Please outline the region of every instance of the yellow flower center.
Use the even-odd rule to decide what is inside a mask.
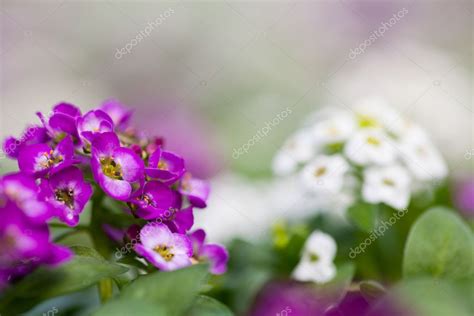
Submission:
[[[48,153],[43,153],[43,155],[46,159],[45,161],[41,163],[42,167],[46,168],[50,168],[57,164],[58,164],[64,160],[64,159],[61,155],[55,156],[54,157],[53,150],[52,150]]]
[[[327,172],[327,168],[325,167],[319,167],[314,171],[314,175],[317,177],[319,177],[323,175]]]
[[[380,127],[380,123],[373,117],[367,115],[359,114],[357,116],[358,123],[361,128],[367,128]]]
[[[171,252],[172,248],[165,245],[159,245],[152,249],[161,256],[164,260],[168,262],[172,260],[174,256],[175,255]]]
[[[392,180],[387,178],[386,177],[383,181],[384,184],[388,186],[395,186],[395,182]]]
[[[100,160],[103,173],[107,176],[113,179],[120,180],[124,179],[123,178],[123,174],[122,169],[120,165],[116,163],[112,157],[107,157],[109,158],[104,158]]]
[[[366,141],[367,141],[368,144],[375,146],[379,146],[381,144],[380,140],[372,136],[369,136]]]
[[[56,200],[63,203],[68,207],[71,209],[74,209],[74,191],[71,189],[59,189],[55,191],[55,196]]]

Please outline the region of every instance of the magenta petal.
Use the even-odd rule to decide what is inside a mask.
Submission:
[[[175,232],[183,234],[187,232],[193,226],[194,222],[193,208],[192,207],[188,207],[188,208],[178,211],[177,211],[173,220],[167,223],[171,230]]]
[[[118,200],[127,201],[130,196],[132,192],[132,188],[130,183],[126,181],[122,180],[114,180],[104,175],[100,182],[102,187],[107,194],[114,198]]]
[[[49,257],[46,262],[48,264],[54,266],[56,266],[67,261],[72,258],[73,254],[73,253],[69,248],[61,246],[53,245],[51,248],[51,252]]]
[[[186,174],[181,183],[180,190],[179,188],[180,193],[188,197],[189,200],[192,205],[199,208],[206,208],[206,202],[210,193],[210,186],[208,182],[203,180],[188,177]]]
[[[214,274],[222,274],[226,272],[227,268],[227,264],[229,256],[227,250],[223,246],[216,244],[205,244],[201,250],[200,256],[208,258],[211,264],[210,271]]]
[[[75,136],[77,136],[76,121],[76,119],[66,114],[60,113],[55,113],[49,120],[49,124],[50,128],[56,132],[63,132],[70,135]]]
[[[75,106],[71,104],[63,102],[58,104],[53,107],[53,113],[57,113],[56,112],[65,114],[75,118],[79,116],[81,116],[81,111]]]
[[[116,125],[119,129],[123,130],[127,127],[131,117],[132,111],[126,109],[119,101],[114,99],[110,99],[103,102],[100,109],[109,115],[113,121],[114,125]]]
[[[112,156],[114,149],[120,147],[120,142],[117,135],[112,132],[108,132],[97,135],[92,142],[92,154],[100,158],[108,156]]]
[[[204,230],[203,229],[199,229],[190,234],[190,238],[193,243],[194,253],[197,257],[198,256],[204,243],[206,236],[206,234]]]
[[[44,144],[35,144],[23,148],[19,154],[18,161],[19,169],[23,172],[30,174],[35,174],[45,171],[49,168],[44,164],[47,159],[47,155],[49,155],[51,149],[48,145]]]
[[[113,150],[113,158],[115,162],[121,166],[123,175],[123,179],[130,182],[134,182],[140,180],[143,176],[144,164],[142,159],[132,150],[128,148],[120,147]]]

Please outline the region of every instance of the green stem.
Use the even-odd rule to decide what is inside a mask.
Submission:
[[[113,280],[109,278],[107,278],[99,281],[98,285],[98,289],[100,298],[102,304],[106,303],[113,295]]]
[[[103,192],[100,189],[96,188],[95,192],[92,199],[92,203],[91,218],[90,222],[89,227],[90,234],[94,244],[95,249],[105,258],[108,259],[111,253],[111,244],[107,236],[103,230],[104,217],[103,214],[102,203],[105,196]]]

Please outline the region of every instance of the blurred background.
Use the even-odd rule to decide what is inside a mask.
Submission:
[[[135,110],[135,125],[149,133],[165,136],[167,148],[184,155],[193,174],[211,180],[214,190],[207,210],[199,214],[201,223],[210,231],[210,238],[224,240],[234,235],[255,236],[280,217],[298,216],[292,210],[305,208],[292,198],[293,185],[272,180],[271,159],[283,142],[313,111],[323,107],[347,109],[359,98],[374,94],[386,98],[392,105],[427,129],[447,160],[452,174],[460,179],[471,176],[474,158],[473,125],[473,1],[440,0],[400,1],[317,0],[313,1],[150,1],[2,0],[0,9],[1,29],[1,87],[0,136],[19,135],[28,122],[38,122],[35,111],[48,112],[53,105],[61,101],[73,103],[85,111],[106,99],[115,97]],[[292,113],[272,127],[270,132],[241,156],[234,153],[288,107]],[[0,163],[2,173],[15,167],[2,156]]]

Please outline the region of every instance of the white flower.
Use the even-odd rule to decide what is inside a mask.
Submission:
[[[310,281],[318,283],[324,283],[329,281],[336,275],[336,269],[333,262],[337,249],[337,245],[333,238],[329,235],[319,231],[314,231],[307,239],[303,250],[302,257],[292,274],[294,279],[305,282]]]
[[[315,139],[316,144],[323,146],[329,144],[335,144],[343,142],[347,140],[355,130],[355,121],[353,116],[345,114],[340,114],[315,124],[312,131]]]
[[[344,183],[344,177],[350,167],[346,160],[340,155],[321,155],[305,166],[301,173],[303,183],[307,189],[315,193],[328,193],[326,192],[335,193],[341,191]]]
[[[309,161],[312,157],[314,153],[314,143],[312,139],[311,134],[307,131],[301,131],[292,136],[291,138],[286,141],[282,149],[279,150],[274,159],[272,165],[273,171],[278,175],[286,175],[291,173],[295,171],[299,163],[303,163]]]
[[[409,205],[411,189],[410,189],[411,179],[406,169],[397,165],[387,167],[373,167],[369,168],[364,171],[364,182],[362,192],[363,199],[370,203],[378,203],[382,202],[396,209],[400,210],[405,208]]]
[[[448,168],[443,158],[437,149],[432,144],[425,133],[420,129],[415,129],[414,131],[408,134],[399,141],[400,145],[401,157],[408,168],[418,180],[425,181],[440,179],[445,178],[448,173]]]
[[[376,128],[385,129],[386,131],[395,132],[399,122],[403,119],[400,114],[389,106],[387,102],[383,99],[378,97],[368,97],[370,98],[363,99],[357,103],[354,110],[356,113],[357,120],[359,127],[364,128]]]
[[[353,135],[346,144],[344,150],[345,155],[356,164],[363,165],[375,164],[380,165],[387,165],[393,163],[396,158],[396,151],[388,136],[383,131],[376,129],[368,129],[366,130],[362,130]]]

